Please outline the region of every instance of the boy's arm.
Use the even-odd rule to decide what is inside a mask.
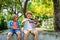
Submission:
[[[22,23],[23,24],[27,21],[25,20],[23,20]]]
[[[13,26],[9,26],[8,29],[15,29]]]
[[[30,21],[25,19],[22,21],[22,25],[23,24],[27,21]]]
[[[11,28],[10,22],[9,21],[7,24],[8,28],[12,29]]]
[[[20,28],[21,33],[22,32],[22,28]]]
[[[22,33],[22,31],[21,24],[19,20],[18,22],[19,28]]]
[[[33,20],[29,19],[25,19],[22,21],[23,25],[26,21],[32,22],[30,23],[35,22]]]
[[[10,21],[7,23],[8,29],[13,29],[13,26],[11,26],[11,22]]]

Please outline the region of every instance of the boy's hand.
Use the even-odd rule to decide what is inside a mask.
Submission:
[[[11,29],[18,29],[13,26],[11,26]]]
[[[34,23],[34,20],[27,20],[31,23]]]

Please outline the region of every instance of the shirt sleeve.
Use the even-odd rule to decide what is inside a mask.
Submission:
[[[22,22],[22,23],[27,20],[29,19],[25,18],[24,19]]]
[[[21,25],[20,21],[18,21],[18,22],[18,26],[20,29]]]
[[[11,25],[10,24],[10,20],[7,24],[7,25],[9,29]]]

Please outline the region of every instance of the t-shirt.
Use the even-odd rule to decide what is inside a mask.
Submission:
[[[22,21],[26,21],[24,24],[24,30],[26,29],[29,30],[27,29],[32,29],[36,26],[35,25],[34,23],[29,23],[31,22],[27,21],[31,19],[26,18]]]
[[[17,20],[15,23],[13,20],[10,20],[7,24],[8,28],[11,28],[9,27],[14,26],[16,28],[21,28],[21,24],[20,21]]]
[[[18,22],[13,22],[13,28],[17,29],[18,28],[17,23]]]

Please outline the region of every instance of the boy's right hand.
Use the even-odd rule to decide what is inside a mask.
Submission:
[[[17,29],[13,26],[11,26],[11,29]]]
[[[35,23],[34,20],[27,20],[31,23]]]

